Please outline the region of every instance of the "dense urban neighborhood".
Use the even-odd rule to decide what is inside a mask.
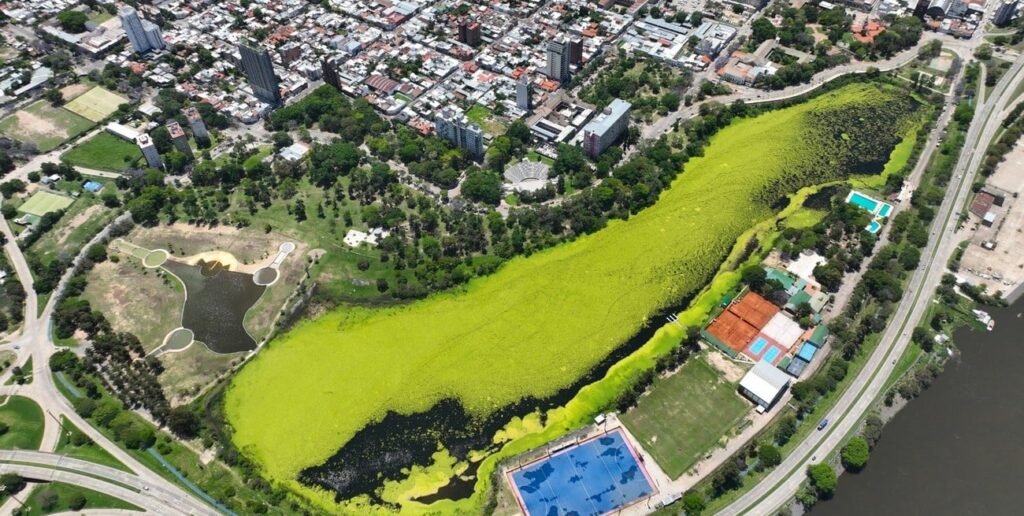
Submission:
[[[894,469],[881,436],[900,411],[967,361],[978,334],[1011,343],[1020,325],[1007,315],[1024,291],[1020,198],[1024,185],[1024,23],[1016,0],[0,0],[0,434],[0,514],[674,514],[761,514],[844,513],[853,505],[842,493]],[[995,489],[969,507],[989,514],[1014,512],[1013,493]],[[857,512],[908,512],[907,506],[876,495]],[[923,513],[964,513],[958,504],[932,507],[913,501]]]

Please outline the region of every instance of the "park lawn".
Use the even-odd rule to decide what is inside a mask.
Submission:
[[[531,161],[544,163],[550,166],[554,164],[554,160],[546,156],[540,154],[534,150],[530,150],[527,154],[527,158]]]
[[[254,169],[264,159],[272,154],[274,149],[269,145],[264,145],[254,154],[248,157],[243,163],[243,168],[247,171]]]
[[[66,109],[51,106],[48,102],[41,100],[1,120],[0,121],[0,134],[4,135],[22,142],[34,144],[39,152],[47,152],[59,146],[66,141],[90,129],[95,123]]]
[[[23,516],[41,516],[71,511],[72,509],[69,503],[73,495],[77,493],[84,496],[85,504],[80,510],[93,509],[115,509],[137,511],[142,511],[142,509],[130,503],[110,495],[74,485],[57,482],[52,482],[39,486],[25,501],[25,506],[19,514]],[[51,493],[56,496],[56,505],[43,509],[43,496],[50,496],[46,493]]]
[[[121,172],[133,166],[142,156],[138,146],[107,132],[103,132],[77,145],[62,155],[61,159],[65,162],[75,166],[99,170],[115,172]]]
[[[122,251],[116,242],[108,246],[108,255],[121,257],[117,263],[108,260],[93,267],[87,274],[88,283],[81,297],[89,302],[92,307],[103,312],[114,330],[130,332],[137,336],[147,354],[161,345],[167,333],[180,326],[182,310],[185,298],[183,288],[177,279],[159,269],[147,269],[142,266],[141,261]]]
[[[487,133],[495,136],[503,134],[506,129],[505,125],[495,120],[492,110],[479,104],[475,104],[467,111],[466,116],[469,121],[479,126]]]
[[[642,396],[636,407],[619,418],[671,478],[678,478],[703,457],[751,410],[751,405],[738,395],[736,385],[727,381],[702,357],[694,357],[673,375],[657,379],[646,395]]]
[[[128,472],[132,471],[119,461],[108,452],[90,440],[87,444],[76,446],[72,443],[75,436],[84,436],[83,432],[65,417],[61,415],[61,436],[58,442],[55,452],[74,458],[92,462]]]
[[[0,421],[6,424],[9,428],[7,432],[0,436],[0,449],[14,449],[37,450],[42,440],[45,421],[43,411],[36,402],[28,398],[20,396],[11,396],[6,399],[6,403],[0,406]]]

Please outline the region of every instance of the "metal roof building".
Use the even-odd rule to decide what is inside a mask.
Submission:
[[[778,400],[790,383],[790,376],[767,361],[760,361],[741,379],[739,389],[741,393],[755,403],[763,407],[767,410]]]

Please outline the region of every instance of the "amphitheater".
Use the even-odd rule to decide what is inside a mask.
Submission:
[[[533,191],[541,189],[547,184],[549,168],[546,164],[539,162],[524,160],[507,169],[504,173],[505,179],[511,183],[511,189],[518,191]]]

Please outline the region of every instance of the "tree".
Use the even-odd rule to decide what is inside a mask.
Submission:
[[[168,415],[167,423],[170,430],[177,435],[185,439],[192,439],[198,436],[201,426],[201,422],[196,414],[185,406],[179,406],[172,409]]]
[[[743,283],[749,286],[750,289],[756,292],[761,292],[766,282],[766,271],[759,265],[753,265],[743,269],[741,275]]]
[[[21,491],[26,485],[25,479],[15,473],[9,473],[7,474],[0,475],[0,486],[2,486],[5,493],[11,494],[15,494]]]
[[[75,34],[83,32],[86,30],[86,23],[88,22],[88,18],[86,14],[77,10],[66,10],[58,13],[57,18],[63,30]]]
[[[8,432],[10,428],[8,424],[4,422],[0,422],[0,436],[4,435]]]
[[[752,40],[758,44],[764,41],[775,38],[776,34],[776,29],[768,19],[762,16],[757,18],[752,24]]]
[[[59,88],[50,88],[45,91],[43,95],[45,99],[49,102],[54,106],[60,106],[64,101],[64,97]]]
[[[93,263],[101,263],[107,260],[108,256],[106,247],[101,244],[96,244],[89,247],[87,251],[87,259]]]
[[[819,499],[826,499],[831,498],[834,493],[837,483],[837,478],[835,472],[829,464],[825,463],[815,464],[808,467],[807,473],[810,478],[812,486],[816,489]]]
[[[873,448],[880,439],[884,422],[876,415],[872,414],[867,417],[862,432],[863,439],[868,443],[869,448]]]
[[[853,438],[842,448],[841,455],[841,459],[844,466],[848,471],[857,472],[863,469],[866,465],[868,461],[870,452],[868,442],[862,437],[858,436]]]
[[[981,61],[985,61],[990,60],[993,56],[993,46],[987,43],[985,43],[980,45],[975,49],[974,54],[975,58]]]
[[[461,192],[468,198],[476,202],[480,202],[492,205],[498,205],[501,199],[501,179],[497,172],[481,170],[471,171],[461,185]]]
[[[684,510],[687,516],[696,516],[700,515],[707,505],[704,496],[699,492],[690,490],[686,492],[682,499]]]
[[[780,450],[775,446],[769,443],[765,443],[760,445],[758,449],[759,467],[762,469],[766,469],[774,467],[781,463],[782,458]]]
[[[279,131],[274,133],[272,138],[275,149],[279,150],[289,146],[293,144],[294,142],[291,136],[287,132],[283,131]]]
[[[80,510],[86,505],[87,501],[84,495],[79,491],[75,491],[69,495],[67,500],[67,504],[70,509],[74,511]]]
[[[780,445],[786,444],[792,437],[795,433],[797,428],[797,423],[796,418],[791,415],[782,418],[780,421],[775,433],[775,441]]]

